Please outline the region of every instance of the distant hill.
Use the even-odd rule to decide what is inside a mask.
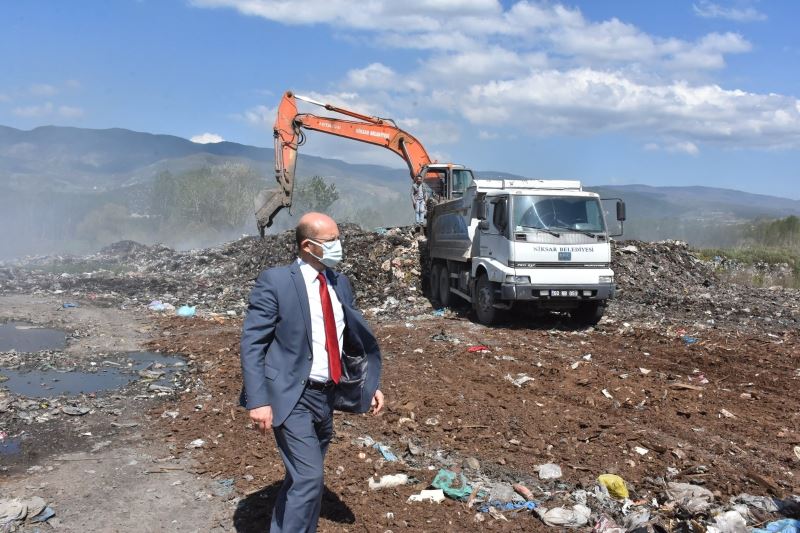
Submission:
[[[151,181],[163,170],[175,173],[228,162],[238,162],[248,165],[264,176],[264,186],[273,187],[273,149],[228,142],[200,144],[175,136],[137,132],[119,128],[99,130],[67,127],[45,126],[26,131],[0,125],[0,220],[7,234],[16,236],[11,244],[4,243],[0,249],[0,258],[26,253],[40,253],[67,249],[74,245],[73,230],[87,214],[98,206],[110,203],[125,206],[132,212],[147,216]],[[604,196],[625,198],[628,208],[626,236],[646,239],[679,238],[706,245],[725,245],[725,236],[731,226],[762,218],[776,218],[800,213],[800,201],[708,187],[655,187],[643,185],[586,186]],[[301,153],[298,159],[297,174],[299,183],[311,176],[318,175],[335,184],[341,196],[337,204],[342,211],[368,207],[384,217],[383,224],[409,223],[413,216],[404,209],[409,187],[407,171],[398,158],[398,168],[356,164]],[[475,171],[479,176],[516,178],[521,177],[502,171]]]

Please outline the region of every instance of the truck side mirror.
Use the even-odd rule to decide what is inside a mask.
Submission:
[[[624,201],[618,200],[616,204],[616,216],[617,220],[621,222],[626,220],[626,207]]]
[[[487,208],[486,203],[482,201],[478,201],[476,208],[477,213],[476,214],[476,218],[482,221],[486,220],[487,216]]]
[[[488,230],[490,226],[488,220],[480,220],[477,226],[479,230],[486,231]]]

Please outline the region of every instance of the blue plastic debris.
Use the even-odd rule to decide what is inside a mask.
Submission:
[[[185,305],[180,307],[177,311],[177,315],[183,317],[191,317],[195,316],[196,310],[196,306],[189,306]]]
[[[376,449],[381,453],[385,460],[392,462],[399,460],[394,453],[390,450],[389,446],[376,442],[372,447]]]
[[[698,338],[686,335],[682,335],[681,338],[687,346],[688,345],[689,345],[697,343],[699,339]]]
[[[50,507],[46,506],[41,512],[34,517],[29,519],[30,521],[40,523],[47,521],[55,515],[55,511]]]
[[[440,469],[432,482],[432,486],[438,489],[442,489],[446,496],[458,500],[466,500],[472,493],[472,489],[463,473],[458,473],[445,469]]]
[[[65,308],[77,308],[80,306],[76,303],[70,302],[65,302],[62,307]]]
[[[752,529],[752,533],[800,533],[800,520],[792,519],[781,519],[767,524],[765,528]]]
[[[445,308],[441,308],[433,311],[433,316],[442,317],[446,316],[445,315]]]
[[[490,508],[494,508],[501,511],[510,511],[522,509],[533,510],[537,507],[536,502],[531,501],[521,502],[517,501],[509,502],[505,502],[498,500],[492,500],[485,503],[479,508],[479,512],[489,512]]]

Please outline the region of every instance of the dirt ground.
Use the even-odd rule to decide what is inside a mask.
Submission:
[[[610,305],[606,318],[596,328],[577,328],[554,317],[547,320],[518,315],[493,328],[483,327],[459,310],[438,317],[389,260],[366,262],[376,269],[353,276],[368,293],[366,309],[384,352],[383,388],[388,404],[380,416],[336,414],[336,434],[326,461],[326,488],[319,531],[466,531],[477,528],[504,531],[555,531],[529,512],[506,512],[501,519],[450,498],[440,504],[407,502],[409,496],[427,488],[440,468],[464,471],[475,484],[525,483],[541,507],[573,506],[580,488],[592,495],[599,474],[619,474],[631,488],[632,511],[648,509],[667,531],[685,531],[688,517],[664,499],[664,483],[672,481],[702,485],[714,493],[715,509],[741,493],[785,499],[800,494],[800,393],[800,361],[797,292],[723,285],[681,247],[664,242],[649,247],[620,253],[621,297]],[[272,436],[258,435],[237,403],[241,384],[238,350],[243,297],[255,266],[241,261],[256,243],[238,243],[244,253],[183,254],[133,247],[150,270],[103,278],[92,270],[67,279],[56,270],[7,270],[0,300],[0,321],[22,321],[66,331],[66,348],[38,354],[0,353],[1,367],[51,365],[61,369],[115,368],[114,353],[147,349],[184,355],[186,364],[164,392],[142,378],[112,392],[42,401],[0,393],[0,433],[24,436],[22,453],[0,453],[0,498],[42,496],[57,513],[45,526],[26,525],[21,531],[265,531],[283,471]],[[214,310],[189,320],[146,311],[149,300],[168,287],[174,303],[216,301]],[[380,492],[368,488],[370,476],[405,473],[416,482]],[[563,478],[539,480],[537,465],[559,464]],[[263,243],[265,257],[284,247],[291,235]],[[383,277],[388,275],[408,291],[386,296]],[[750,508],[749,524],[764,523],[778,516]],[[411,273],[416,255],[412,246],[403,244],[408,256],[397,264]],[[399,460],[385,460],[370,440],[389,446]],[[602,500],[589,500],[594,511],[614,516],[620,506],[598,509]],[[87,407],[83,416],[66,416],[62,407]]]
[[[488,329],[462,317],[430,319],[381,323],[375,328],[385,355],[383,385],[389,408],[377,417],[340,414],[336,416],[336,436],[326,461],[326,493],[320,531],[378,531],[404,529],[411,531],[463,531],[476,526],[475,510],[451,499],[441,504],[406,503],[408,496],[428,486],[440,466],[460,466],[465,458],[478,459],[482,474],[494,480],[527,483],[538,498],[557,502],[576,486],[591,489],[598,474],[615,473],[627,480],[634,500],[650,501],[660,489],[657,478],[663,479],[669,467],[677,470],[672,480],[705,485],[722,500],[740,493],[785,497],[800,492],[799,469],[792,450],[800,441],[800,353],[796,331],[779,336],[743,335],[708,329],[694,344],[688,344],[675,329],[644,329],[611,322],[590,331],[528,327],[521,322]],[[167,440],[180,448],[195,438],[207,439],[209,446],[191,453],[208,475],[234,478],[243,498],[232,518],[236,531],[262,531],[284,472],[273,441],[251,429],[245,412],[236,406],[240,383],[238,360],[239,321],[220,323],[171,319],[162,323],[166,335],[153,342],[156,348],[183,352],[201,363],[204,389],[181,396],[178,409],[187,415],[171,421],[158,418]],[[419,483],[385,491],[369,491],[366,480],[372,475],[402,472],[413,476]],[[481,527],[509,530],[549,530],[530,513],[518,513],[507,522],[484,520]],[[357,447],[354,440],[367,435],[391,447],[402,461],[384,462],[376,449]],[[544,463],[559,463],[565,476],[556,482],[538,480],[535,466]],[[518,387],[509,381],[522,373],[534,378]],[[469,352],[469,346],[485,345],[489,351]],[[199,412],[192,407],[202,400],[204,408]]]

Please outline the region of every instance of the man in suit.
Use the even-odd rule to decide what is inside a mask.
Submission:
[[[322,213],[308,213],[301,218],[296,229],[298,259],[290,265],[267,269],[260,274],[252,291],[243,328],[240,353],[244,384],[242,403],[249,411],[250,418],[264,435],[271,426],[286,469],[286,474],[275,504],[270,531],[292,533],[316,531],[324,485],[323,476],[323,460],[333,433],[333,409],[361,413],[371,410],[376,415],[384,406],[384,396],[378,388],[381,369],[381,356],[377,341],[363,317],[354,305],[353,291],[347,277],[333,270],[342,257],[338,228],[334,220]]]

